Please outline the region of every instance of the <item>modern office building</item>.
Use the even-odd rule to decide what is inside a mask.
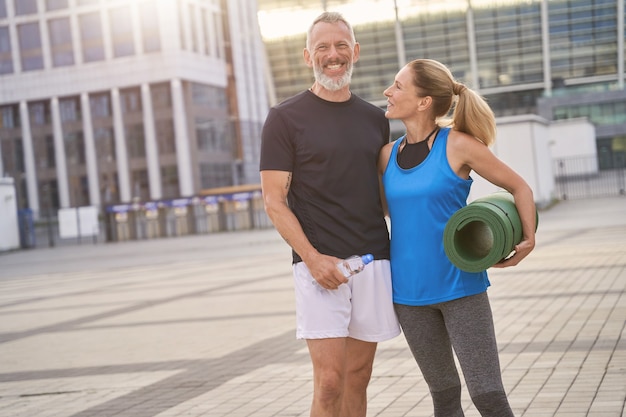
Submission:
[[[624,0],[326,0],[303,2],[299,0],[259,0],[259,20],[270,63],[274,84],[273,101],[280,101],[310,86],[312,79],[311,71],[303,64],[302,55],[308,25],[323,10],[341,11],[352,23],[361,48],[361,57],[355,68],[352,87],[356,94],[371,102],[384,106],[383,90],[392,83],[395,73],[407,62],[416,58],[432,58],[445,63],[459,80],[474,88],[489,101],[497,116],[536,114],[549,121],[586,117],[596,126],[596,141],[600,166],[605,169],[626,165],[626,114],[624,22],[626,18]],[[401,124],[393,123],[395,138],[401,134]]]
[[[106,205],[194,196],[203,190],[258,182],[258,153],[261,127],[268,110],[264,51],[258,27],[256,2],[244,0],[0,0],[0,159],[4,175],[15,178],[19,208],[30,208],[36,215],[43,209]]]
[[[626,158],[626,121],[624,0],[81,0],[0,0],[0,174],[15,178],[19,208],[31,208],[36,216],[42,208],[53,209],[88,205],[97,206],[193,196],[207,189],[257,183],[260,130],[269,106],[311,86],[312,74],[302,61],[305,33],[312,19],[325,9],[341,11],[353,22],[362,53],[355,70],[353,90],[367,100],[384,107],[383,91],[401,66],[416,57],[436,58],[450,67],[457,78],[476,89],[489,100],[498,117],[534,113],[550,121],[586,117],[595,124],[598,163],[603,169],[623,165]],[[401,126],[393,123],[394,136],[401,135]]]

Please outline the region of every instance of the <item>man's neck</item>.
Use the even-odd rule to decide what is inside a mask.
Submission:
[[[333,91],[327,89],[316,83],[308,90],[314,94],[323,99],[327,101],[336,102],[343,102],[348,101],[351,97],[352,93],[350,92],[349,85],[339,90]]]

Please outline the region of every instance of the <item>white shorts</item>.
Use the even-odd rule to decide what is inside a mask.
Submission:
[[[298,262],[293,267],[296,305],[297,325],[296,338],[301,339],[317,339],[347,337],[369,342],[381,342],[392,338],[400,334],[400,327],[393,307],[390,266],[389,260],[376,260],[366,266],[364,270],[350,278],[349,282],[341,285],[335,290],[327,290],[317,285],[304,262]]]

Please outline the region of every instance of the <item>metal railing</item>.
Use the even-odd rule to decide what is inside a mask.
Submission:
[[[609,168],[605,168],[601,167],[596,156],[565,158],[555,160],[554,168],[556,189],[558,198],[563,199],[584,199],[598,197],[604,197],[622,195],[626,195],[626,168],[622,158],[616,158]]]

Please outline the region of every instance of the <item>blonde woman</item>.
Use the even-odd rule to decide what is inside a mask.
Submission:
[[[394,306],[407,341],[429,387],[436,417],[457,417],[464,416],[461,405],[461,383],[452,352],[458,357],[472,401],[482,416],[495,417],[513,416],[502,382],[493,322],[487,291],[489,284],[487,272],[472,273],[461,271],[447,259],[443,246],[443,232],[447,221],[457,210],[465,206],[472,182],[471,171],[513,194],[523,226],[523,239],[515,248],[513,255],[495,266],[504,267],[516,265],[532,251],[535,245],[535,206],[532,191],[525,181],[487,148],[495,140],[495,118],[487,103],[475,92],[455,80],[446,66],[434,60],[419,59],[409,63],[397,73],[393,84],[383,92],[387,98],[386,118],[402,120],[407,134],[383,148],[379,157],[379,167],[391,222],[391,263]],[[455,103],[452,120],[443,122]]]

